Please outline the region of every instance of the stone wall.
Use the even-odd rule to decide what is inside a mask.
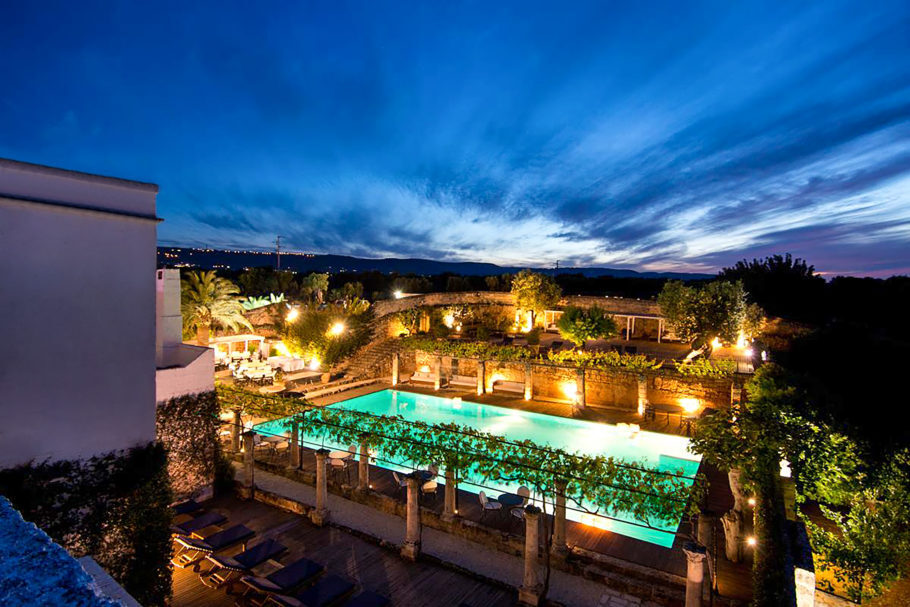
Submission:
[[[508,315],[514,315],[515,302],[511,293],[505,292],[482,291],[480,292],[433,293],[374,302],[373,308],[375,315],[379,318],[415,307],[432,306],[467,305],[500,306]],[[577,296],[567,296],[560,299],[557,308],[563,308],[570,305],[586,308],[598,306],[613,314],[630,314],[660,316],[660,310],[656,301],[611,297]]]
[[[696,398],[706,406],[716,408],[726,408],[730,405],[732,383],[739,381],[735,377],[721,378],[694,378],[682,376],[672,369],[658,369],[642,373],[647,385],[647,396],[650,403],[660,405],[678,405],[681,398]],[[587,369],[585,373],[586,404],[634,410],[638,408],[638,382],[639,374],[619,369]],[[577,378],[577,368],[537,362],[531,364],[533,398],[568,402],[570,398],[565,389],[567,385],[575,385]],[[525,363],[486,361],[485,370],[485,385],[488,391],[495,380],[525,382]],[[420,351],[401,351],[400,356],[400,377],[404,381],[414,372],[425,365],[432,374],[435,368],[436,354]],[[475,376],[478,362],[473,359],[442,356],[442,377],[454,374]]]

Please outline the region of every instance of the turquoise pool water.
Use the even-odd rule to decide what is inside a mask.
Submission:
[[[689,439],[683,437],[642,431],[633,436],[628,427],[589,422],[452,399],[392,390],[384,390],[336,403],[330,407],[359,411],[379,415],[399,415],[406,419],[428,423],[455,423],[518,440],[529,439],[538,444],[591,455],[604,455],[642,463],[660,470],[694,476],[700,463],[700,457],[688,452]],[[665,547],[671,547],[679,520],[662,527],[668,533],[631,524],[620,515],[613,519],[568,509],[567,519],[598,527]],[[318,435],[305,435],[303,439],[305,446],[323,445],[329,449],[346,449],[347,445],[334,443]],[[489,489],[484,489],[488,496],[496,497],[497,492],[515,492],[518,486],[500,482],[482,481]],[[286,434],[282,420],[272,420],[255,426],[256,430],[265,433]],[[413,467],[411,461],[379,462],[382,467],[409,472]],[[476,493],[482,489],[465,482],[458,488]]]

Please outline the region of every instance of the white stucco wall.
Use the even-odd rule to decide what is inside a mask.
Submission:
[[[0,160],[0,304],[3,344],[0,350],[0,468],[36,460],[82,458],[151,441],[155,436],[155,288],[156,240],[155,199],[158,186],[98,177]]]
[[[174,397],[193,394],[197,394],[214,390],[214,350],[206,347],[186,344],[181,344],[171,355],[172,360],[177,359],[183,359],[180,364],[165,368],[158,368],[156,375],[156,402],[162,402]]]

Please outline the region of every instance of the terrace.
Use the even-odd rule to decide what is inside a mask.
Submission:
[[[650,579],[682,585],[686,575],[686,559],[682,549],[686,536],[693,532],[688,521],[682,521],[670,549],[593,526],[567,521],[566,540],[571,549],[569,561],[577,560],[580,574],[581,563],[595,563],[594,567],[624,578],[631,574],[633,581],[623,583],[644,584]],[[404,528],[404,508],[403,492],[388,469],[370,465],[369,476],[372,491],[367,499],[353,491],[358,479],[357,466],[348,470],[328,477],[330,507],[333,511],[343,502],[342,509],[367,503],[370,511],[383,519],[380,525],[358,527],[359,516],[348,522],[353,528],[387,542],[400,542],[400,537],[382,536],[376,529]],[[312,449],[301,447],[300,469],[288,471],[289,453],[284,445],[278,447],[253,449],[257,466],[255,484],[266,499],[291,500],[305,507],[314,503],[316,462]],[[477,494],[459,489],[456,497],[460,529],[470,529],[467,538],[476,550],[520,554],[525,524],[508,514],[483,514]],[[750,572],[747,564],[732,564],[723,557],[723,548],[719,545],[719,555],[712,567],[712,575],[718,598],[746,600],[750,595]],[[682,416],[658,415],[654,420],[644,421],[633,411],[590,406],[585,411],[585,419],[605,423],[639,423],[643,430],[676,434],[683,434]],[[443,396],[462,396],[464,400],[559,416],[569,416],[572,407],[564,404],[521,398],[497,393],[478,396],[472,392],[447,390]],[[464,533],[443,522],[444,483],[440,477],[437,497],[427,496],[421,500],[425,530],[441,530],[452,541],[465,541]],[[729,509],[733,502],[725,476],[703,465],[702,472],[707,475],[711,488],[707,498],[707,511],[719,514]],[[380,384],[318,399],[316,405],[325,405],[385,389],[387,385]],[[443,558],[450,564],[471,570],[472,563]],[[441,395],[430,389],[409,386],[408,391]],[[500,581],[517,587],[521,581],[520,575]],[[714,535],[722,545],[722,534],[718,525]]]

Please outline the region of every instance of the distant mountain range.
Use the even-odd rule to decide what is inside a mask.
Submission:
[[[330,254],[324,255],[293,253],[281,253],[281,268],[298,272],[355,272],[378,271],[384,273],[431,275],[447,273],[471,276],[496,275],[517,272],[525,268],[516,266],[507,266],[478,262],[451,262],[412,258],[392,258],[372,259]],[[197,267],[207,269],[220,269],[241,270],[258,267],[276,267],[276,256],[274,252],[225,250],[176,247],[158,247],[158,267]],[[638,272],[633,270],[597,267],[560,267],[559,274],[582,274],[589,277],[605,276],[647,278],[668,278],[684,280],[711,278],[709,274],[666,272]],[[551,268],[532,268],[542,273],[555,274],[555,270]]]

